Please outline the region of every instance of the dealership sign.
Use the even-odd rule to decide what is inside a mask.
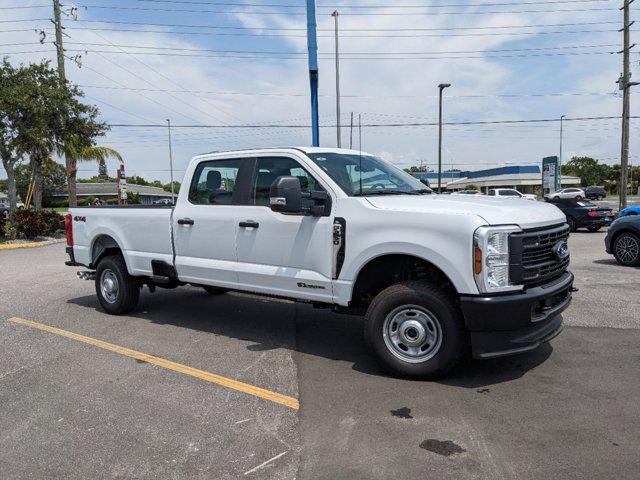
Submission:
[[[560,173],[560,168],[557,155],[543,158],[542,165],[542,188],[544,193],[551,193],[561,189],[560,180],[561,176]]]

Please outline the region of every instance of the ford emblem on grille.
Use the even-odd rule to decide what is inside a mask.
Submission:
[[[568,245],[566,241],[558,241],[552,248],[552,252],[554,255],[558,260],[562,260],[566,259],[569,255],[569,250]]]

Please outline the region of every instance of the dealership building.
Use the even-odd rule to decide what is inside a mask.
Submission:
[[[490,188],[514,188],[522,193],[541,194],[542,173],[540,167],[535,165],[528,166],[509,166],[473,171],[442,172],[441,185],[449,191],[456,191],[461,190],[470,185],[478,187],[483,193],[487,193]],[[437,188],[438,172],[427,172],[425,173],[413,173],[417,178],[428,180],[431,187]],[[562,175],[562,188],[580,186],[580,178],[577,177]]]

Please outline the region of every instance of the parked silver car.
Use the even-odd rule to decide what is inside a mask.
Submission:
[[[545,198],[552,200],[557,199],[561,199],[574,198],[580,200],[586,197],[584,190],[577,188],[565,188],[555,192],[545,195]]]

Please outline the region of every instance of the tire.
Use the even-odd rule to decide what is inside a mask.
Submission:
[[[96,293],[102,307],[108,314],[118,315],[127,313],[133,310],[137,305],[139,299],[140,289],[140,284],[137,279],[129,274],[123,257],[119,255],[111,255],[102,258],[98,264],[96,271],[95,283]]]
[[[571,232],[574,232],[578,229],[576,220],[572,217],[568,216],[567,218],[567,222],[569,226]]]
[[[204,286],[202,287],[208,294],[213,295],[219,295],[223,294],[227,292],[227,290],[222,288],[211,286]]]
[[[593,233],[597,232],[601,229],[601,225],[594,225],[596,226],[591,226],[587,227],[588,231]]]
[[[635,212],[633,211],[631,212],[630,212],[626,215],[624,216],[634,216],[639,215]]]
[[[640,237],[634,233],[628,232],[623,232],[616,237],[613,244],[613,253],[616,260],[620,265],[627,266],[640,266]]]
[[[574,198],[577,200],[578,200],[578,201],[583,199],[584,198],[580,195],[578,195]]]
[[[435,379],[443,376],[456,365],[463,355],[469,351],[468,335],[464,326],[461,312],[454,298],[448,293],[434,285],[420,281],[409,281],[393,285],[380,292],[374,299],[367,310],[364,333],[365,341],[382,367],[394,375],[401,377],[415,379]]]

